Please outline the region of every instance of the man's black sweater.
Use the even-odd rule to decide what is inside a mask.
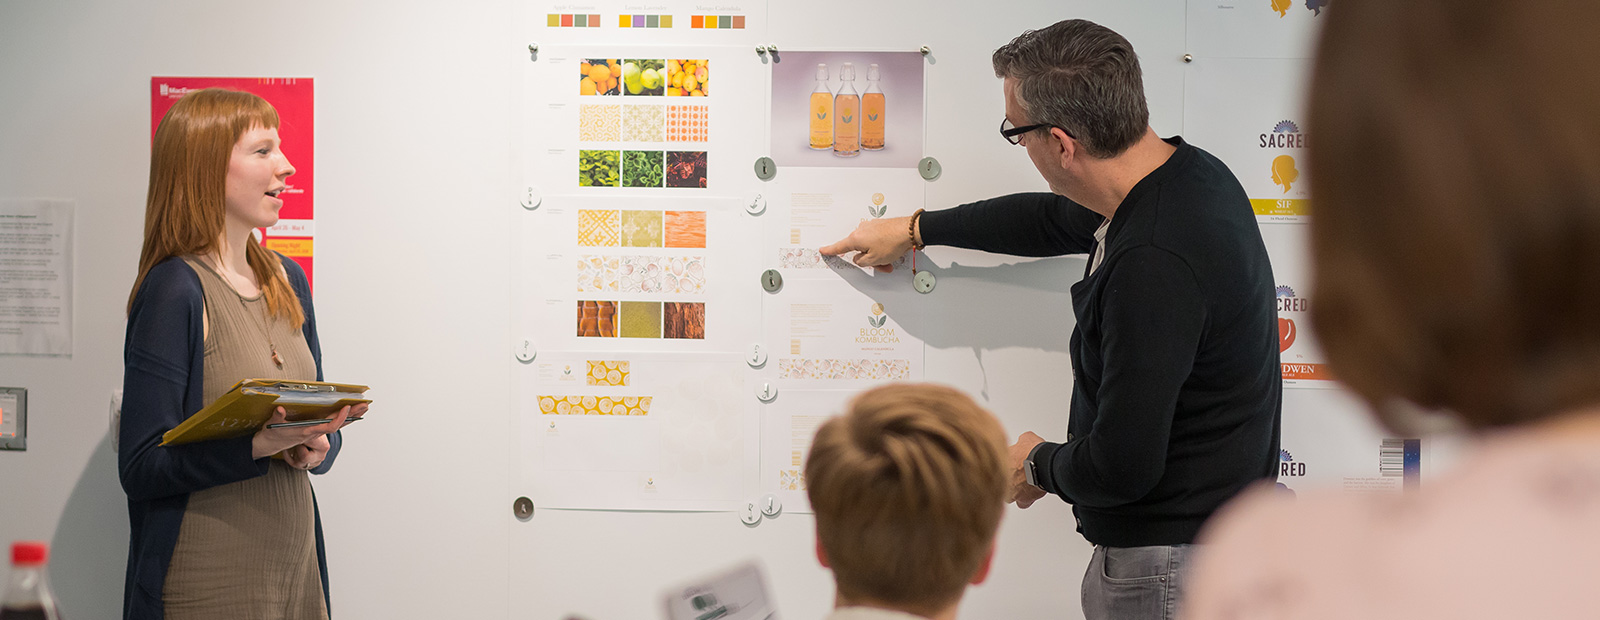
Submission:
[[[1076,323],[1070,343],[1075,378],[1066,443],[1047,443],[1035,452],[1040,485],[1073,505],[1080,532],[1092,543],[1118,547],[1191,543],[1203,522],[1223,503],[1253,481],[1275,478],[1280,444],[1281,380],[1273,278],[1268,256],[1245,191],[1227,167],[1209,153],[1173,138],[1176,150],[1167,161],[1136,184],[1116,210],[1109,226],[1103,263],[1071,288]],[[919,224],[924,242],[1026,256],[1092,253],[1102,216],[1055,194],[1016,194],[923,214]]]

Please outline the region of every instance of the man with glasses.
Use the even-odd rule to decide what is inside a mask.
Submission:
[[[1078,530],[1095,546],[1081,591],[1087,618],[1173,618],[1191,543],[1205,519],[1246,485],[1276,476],[1280,434],[1281,380],[1272,270],[1251,206],[1240,183],[1220,160],[1176,137],[1163,141],[1150,127],[1138,60],[1126,38],[1089,21],[1069,20],[1023,34],[993,53],[994,72],[1003,79],[1006,112],[1001,137],[1024,148],[1052,192],[1009,195],[904,218],[868,221],[841,242],[820,249],[825,256],[855,252],[855,264],[885,266],[928,243],[1025,256],[1090,254],[1084,279],[1071,288],[1076,323],[1070,341],[1074,381],[1066,439],[1057,444],[1028,431],[1010,448],[1012,499],[1022,509],[1050,493],[1072,504]]]

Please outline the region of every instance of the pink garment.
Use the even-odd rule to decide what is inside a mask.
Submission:
[[[1189,620],[1254,619],[1422,619],[1600,618],[1600,564],[1600,446],[1592,439],[1576,440],[1517,431],[1488,437],[1452,471],[1424,482],[1420,491],[1402,496],[1354,495],[1333,491],[1303,494],[1298,501],[1258,486],[1226,506],[1204,530],[1181,613]]]

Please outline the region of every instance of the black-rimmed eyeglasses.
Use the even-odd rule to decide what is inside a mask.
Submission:
[[[1043,128],[1060,128],[1047,124],[1034,124],[1016,128],[1008,118],[1003,118],[1000,128],[1000,133],[1005,140],[1014,145],[1020,145],[1020,136],[1032,131]],[[1064,129],[1061,130],[1070,138],[1077,139],[1071,133]]]

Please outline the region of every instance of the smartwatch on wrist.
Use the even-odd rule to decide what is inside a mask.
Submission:
[[[1040,449],[1047,444],[1041,443],[1030,450],[1029,456],[1025,459],[1023,468],[1026,482],[1030,485],[1043,490],[1038,477],[1036,467],[1036,457]]]

